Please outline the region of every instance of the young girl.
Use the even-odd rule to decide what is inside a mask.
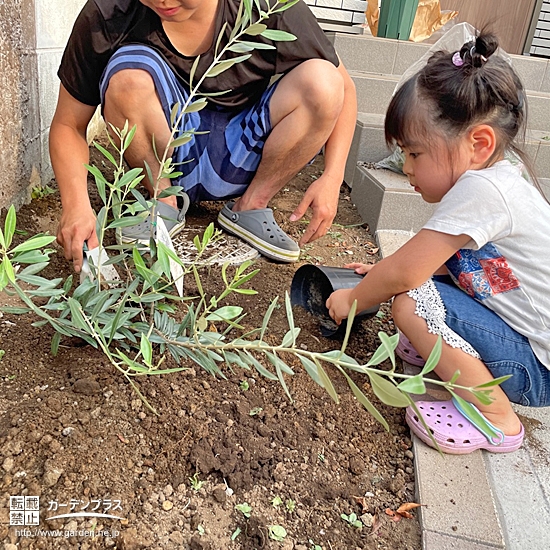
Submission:
[[[434,372],[445,382],[459,369],[458,384],[469,387],[489,382],[492,378],[512,374],[511,378],[493,389],[494,402],[489,407],[478,402],[469,392],[456,392],[477,406],[483,417],[467,413],[454,401],[416,403],[426,423],[443,452],[461,454],[482,448],[495,452],[512,452],[522,445],[524,429],[510,402],[531,406],[550,406],[550,206],[533,186],[520,176],[520,170],[504,159],[504,151],[511,150],[523,157],[512,141],[524,127],[526,116],[525,93],[519,78],[506,61],[493,54],[499,45],[494,35],[482,34],[456,52],[436,52],[421,71],[408,80],[394,95],[386,115],[385,134],[388,145],[400,145],[405,155],[404,171],[415,190],[429,203],[437,203],[433,216],[417,234],[398,251],[374,265],[350,264],[357,272],[368,274],[355,289],[335,291],[326,302],[332,317],[338,324],[346,317],[355,299],[358,312],[393,297],[393,318],[409,351],[427,359],[440,334],[443,340],[441,359]],[[409,407],[406,420],[414,434],[431,446],[433,441],[415,412]]]

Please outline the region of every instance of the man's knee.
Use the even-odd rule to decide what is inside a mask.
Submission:
[[[153,79],[148,72],[140,69],[124,69],[113,74],[109,80],[108,86],[105,93],[105,104],[128,105],[135,101],[143,101],[144,99],[155,95],[155,87]]]
[[[337,117],[342,109],[344,98],[344,80],[338,69],[329,61],[317,59],[305,61],[296,67],[285,76],[283,80],[288,79],[288,84],[302,103],[318,116],[332,118]]]

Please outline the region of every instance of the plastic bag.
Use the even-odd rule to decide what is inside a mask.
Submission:
[[[452,19],[458,15],[458,11],[441,11],[440,0],[419,0],[418,7],[409,38],[409,40],[416,42],[420,42],[428,39],[431,35],[442,27]]]

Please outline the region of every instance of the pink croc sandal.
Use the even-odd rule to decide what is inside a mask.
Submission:
[[[399,341],[397,346],[395,350],[395,354],[403,360],[412,365],[421,367],[425,365],[425,361],[418,353],[414,348],[406,336],[401,332],[399,334]]]
[[[415,402],[433,437],[442,451],[451,454],[466,454],[478,449],[484,449],[491,452],[500,453],[512,452],[518,449],[522,444],[524,433],[523,425],[518,435],[510,436],[505,436],[503,432],[491,424],[479,411],[474,405],[468,403],[464,406],[454,399],[453,400],[437,402],[421,401]],[[429,446],[434,447],[433,441],[413,408],[409,406],[406,413],[406,421],[413,433]]]

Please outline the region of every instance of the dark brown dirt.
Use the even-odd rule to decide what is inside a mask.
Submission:
[[[359,550],[364,549],[419,550],[420,534],[417,518],[394,521],[384,512],[415,500],[411,443],[401,410],[379,407],[391,427],[389,434],[358,404],[337,371],[328,371],[342,400],[337,405],[291,358],[287,359],[297,374],[286,381],[294,400],[290,402],[278,383],[265,380],[251,371],[225,372],[226,380],[216,379],[192,364],[183,373],[139,379],[138,387],[159,413],[152,414],[125,380],[109,365],[100,352],[77,342],[63,341],[56,358],[49,353],[52,329],[32,327],[33,318],[4,313],[0,320],[0,348],[6,351],[0,362],[0,537],[5,549],[32,548],[209,549]],[[338,218],[329,235],[305,247],[299,264],[280,265],[260,259],[256,263],[261,272],[248,285],[260,291],[256,296],[232,296],[230,302],[243,306],[248,314],[243,322],[247,328],[258,326],[272,298],[285,295],[296,269],[305,262],[340,266],[350,261],[376,261],[377,249],[351,203],[348,189],[342,189]],[[278,222],[296,238],[305,225],[285,222],[309,184],[321,172],[322,159],[302,171],[274,201]],[[383,304],[378,315],[366,321],[352,334],[348,354],[365,363],[378,345],[377,331],[395,333],[388,304]],[[46,230],[54,232],[60,213],[58,193],[34,201],[18,212],[18,227],[31,235]],[[27,537],[10,524],[10,496],[40,496],[40,530],[61,530],[56,534],[35,531],[37,527],[28,527]],[[298,306],[295,310],[296,325],[302,327],[298,345],[311,350],[337,349],[339,343],[321,337],[318,322]],[[203,227],[215,219],[221,204],[202,204],[191,208],[187,225]],[[110,500],[112,513],[125,519],[65,518],[47,521],[54,515],[98,507],[97,512],[105,512]],[[269,336],[279,341],[288,329],[284,307],[275,310]],[[44,276],[69,276],[70,269],[61,252],[55,255]],[[214,293],[220,281],[217,268],[204,268],[201,273],[208,289]],[[269,538],[271,525],[284,526],[288,534],[281,543]],[[361,529],[349,525],[340,515],[354,513],[364,521]],[[0,305],[17,303],[15,298],[0,293]],[[371,396],[366,378],[355,377],[355,381]],[[249,518],[235,507],[246,502],[250,507]],[[195,292],[189,281],[188,294]]]

